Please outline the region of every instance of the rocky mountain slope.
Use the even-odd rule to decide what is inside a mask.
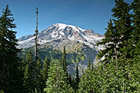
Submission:
[[[43,49],[49,49],[47,48],[54,49],[60,51],[62,51],[64,46],[66,47],[66,50],[68,54],[72,54],[68,56],[69,61],[75,61],[73,64],[68,65],[68,69],[69,73],[74,75],[75,69],[75,65],[76,59],[77,61],[76,57],[78,58],[79,55],[84,55],[84,58],[80,58],[82,57],[80,56],[78,61],[80,74],[86,68],[88,64],[88,60],[90,57],[91,62],[95,62],[94,61],[96,57],[97,51],[103,47],[96,47],[96,43],[100,41],[104,36],[93,32],[93,30],[88,30],[77,27],[72,25],[68,25],[60,23],[56,23],[58,24],[54,24],[48,28],[44,30],[39,33],[38,34],[38,41],[40,50]],[[30,48],[34,46],[35,42],[34,40],[35,36],[33,35],[27,35],[29,36],[24,36],[18,39],[19,40],[18,43],[19,44],[18,48],[23,48],[24,50]],[[71,60],[74,58],[75,60]],[[76,55],[73,55],[74,54]]]
[[[92,48],[96,48],[95,47],[96,42],[100,41],[103,37],[103,35],[97,34],[92,31],[94,30],[90,30],[82,29],[78,27],[72,25],[68,25],[60,23],[56,23],[58,24],[55,24],[44,30],[38,34],[38,41],[40,45],[44,44],[48,42],[57,41],[55,40],[60,41],[66,41],[64,40],[76,41],[80,43],[85,43],[83,44],[87,45]],[[19,39],[18,43],[20,44],[19,47],[22,48],[27,48],[33,46],[34,46],[34,38],[36,38],[32,35],[27,35],[29,36],[24,36],[20,38]]]

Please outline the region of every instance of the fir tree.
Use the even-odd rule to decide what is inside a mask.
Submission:
[[[78,86],[80,80],[78,67],[78,61],[76,64],[76,75],[75,73],[76,76],[75,81],[76,79],[75,90],[75,91],[78,90],[79,87]]]
[[[44,63],[43,67],[42,80],[42,86],[41,90],[44,91],[42,90],[46,87],[46,83],[48,78],[48,74],[50,66],[50,61],[48,57],[46,57]]]
[[[113,11],[113,15],[112,16],[114,17],[113,22],[111,19],[110,22],[109,21],[107,31],[105,34],[105,38],[100,42],[96,45],[104,45],[105,47],[104,49],[99,52],[98,57],[99,59],[103,57],[104,57],[104,60],[102,60],[103,64],[99,64],[102,65],[98,67],[97,75],[96,79],[97,78],[96,82],[98,86],[98,90],[102,91],[103,92],[124,92],[122,93],[128,92],[132,92],[137,91],[137,87],[136,81],[131,73],[133,73],[133,68],[130,67],[133,66],[135,62],[133,62],[133,58],[135,53],[132,50],[135,45],[135,39],[132,40],[133,37],[135,37],[135,34],[133,33],[132,20],[130,12],[130,5],[122,0],[115,0],[115,7],[111,10]],[[108,63],[110,64],[105,64]],[[134,86],[132,85],[134,84]],[[133,84],[132,83],[133,81]],[[101,85],[103,86],[100,86]]]
[[[20,61],[17,55],[17,54],[20,50],[16,48],[17,45],[16,32],[12,30],[14,29],[12,28],[16,28],[16,25],[12,22],[14,22],[13,14],[12,16],[10,9],[9,11],[9,8],[7,4],[6,9],[3,10],[3,14],[0,18],[0,90],[2,89],[3,91],[7,93],[11,93],[22,92],[22,83],[21,79],[22,77],[21,73],[19,69],[20,65]]]
[[[140,50],[140,1],[138,0],[134,0],[131,5],[132,6],[133,14],[133,24],[134,28],[133,35],[132,34],[133,38],[132,41],[133,39],[132,45],[134,45],[133,48],[132,53],[133,53],[135,58],[136,58],[137,61],[139,61],[139,56],[140,52],[139,48]]]
[[[82,75],[80,79],[78,92],[81,93],[93,93],[97,91],[93,90],[93,87],[95,83],[94,81],[93,83],[94,77],[95,73],[94,75],[89,69],[86,69],[86,70],[83,75]]]
[[[23,80],[24,82],[25,92],[31,92],[33,89],[34,91],[33,87],[34,83],[33,85],[34,81],[33,83],[33,71],[32,73],[33,69],[33,65],[32,67],[33,61],[32,55],[31,51],[28,51],[27,55],[26,53],[26,60],[23,60],[26,62],[22,62],[25,64],[24,71],[24,76]],[[31,85],[32,85],[32,86],[31,87]]]
[[[64,46],[62,58],[60,59],[61,65],[62,66],[65,73],[67,77],[68,82],[69,80],[68,85],[69,83],[72,87],[71,82],[71,78],[69,77],[71,77],[69,73],[68,75],[67,64],[66,55],[66,51],[65,46]]]
[[[115,0],[115,7],[111,10],[113,11],[113,15],[112,15],[114,18],[112,23],[112,20],[110,20],[110,22],[108,24],[107,32],[105,33],[105,37],[102,41],[97,44],[98,45],[105,45],[105,49],[104,49],[99,52],[98,58],[100,58],[104,57],[105,59],[102,61],[105,63],[107,63],[114,60],[119,58],[121,56],[125,54],[125,58],[127,59],[133,57],[130,55],[132,55],[131,53],[132,45],[130,44],[131,42],[132,27],[131,25],[132,23],[130,11],[130,7],[128,3],[124,2],[124,0]]]
[[[113,13],[113,17],[117,18],[112,20],[114,21],[115,30],[117,31],[117,32],[119,36],[120,37],[116,40],[120,41],[118,43],[119,50],[118,51],[120,56],[124,55],[127,59],[132,57],[130,53],[131,49],[132,44],[131,46],[130,42],[131,44],[131,39],[130,41],[132,34],[131,36],[132,32],[132,24],[131,26],[132,22],[131,18],[130,9],[131,9],[129,4],[126,2],[123,1],[125,0],[115,0],[115,4],[116,3],[114,8],[112,9]]]
[[[67,84],[68,81],[67,80],[66,74],[64,72],[63,68],[61,67],[59,62],[57,61],[53,62],[51,62],[50,69],[48,75],[49,76],[47,81],[46,84],[46,89],[45,87],[44,92],[49,93],[70,93],[68,92],[72,93],[72,87],[71,89],[70,85]]]
[[[70,73],[68,76],[69,83],[72,88],[72,79]]]
[[[37,61],[36,68],[37,73],[36,71],[37,76],[35,77],[37,77],[36,84],[36,88],[35,88],[37,92],[43,92],[42,87],[42,63],[40,59],[38,59]]]
[[[90,57],[88,61],[88,67],[90,71],[91,68]]]
[[[24,92],[30,93],[29,92],[31,93],[40,92],[42,93],[43,91],[42,87],[43,89],[43,85],[44,81],[43,83],[42,68],[42,63],[40,59],[37,60],[37,62],[36,64],[33,60],[33,56],[31,51],[28,51],[27,55],[26,53],[26,60],[23,61],[26,61],[22,63],[26,64],[24,68],[24,79],[23,77],[25,90]]]
[[[117,53],[118,49],[117,45],[118,47],[118,42],[120,41],[116,40],[119,38],[117,32],[115,31],[111,18],[109,23],[108,21],[108,26],[106,30],[107,30],[105,34],[105,38],[101,40],[103,41],[100,42],[96,44],[99,45],[104,45],[105,47],[105,49],[100,51],[99,50],[99,54],[97,56],[99,60],[100,58],[104,57],[104,61],[103,59],[102,62],[106,63],[104,64],[109,63],[109,60],[116,59],[117,59],[118,55]]]
[[[45,80],[46,81],[48,77],[48,72],[50,65],[50,61],[48,57],[46,57],[44,62],[43,69],[43,80]]]
[[[24,82],[23,84],[25,88],[25,92],[28,92],[30,89],[30,85],[29,81],[30,83],[29,74],[29,64],[26,64],[25,68],[24,69],[24,80],[23,78]]]
[[[67,68],[66,55],[66,53],[65,46],[64,46],[62,58],[62,66],[64,70],[64,71],[68,76]]]

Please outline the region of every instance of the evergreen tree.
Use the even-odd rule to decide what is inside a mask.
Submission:
[[[140,90],[139,84],[140,80],[138,79],[140,74],[139,70],[140,68],[139,64],[125,65],[127,66],[122,65],[124,61],[134,61],[132,60],[121,59],[124,57],[120,58],[116,61],[120,61],[117,63],[121,63],[122,64],[118,64],[118,68],[116,68],[115,62],[116,62],[115,60],[109,64],[106,64],[105,68],[103,63],[101,66],[101,64],[96,67],[94,65],[93,71],[91,71],[88,69],[84,72],[80,79],[79,88],[78,92],[81,93],[95,93],[93,92],[101,93],[99,92],[108,93],[120,93],[118,92],[124,93],[128,92],[129,93],[139,92]],[[135,63],[133,62],[127,62],[130,63]]]
[[[31,82],[29,78],[30,77],[29,74],[29,64],[26,64],[24,71],[24,80],[23,78],[24,82],[23,84],[25,88],[25,92],[28,92],[30,89],[30,82]]]
[[[91,69],[92,72],[94,68],[94,64],[90,65],[92,66]]]
[[[88,61],[88,67],[90,71],[91,68],[90,57]]]
[[[139,51],[140,47],[140,1],[138,0],[134,0],[131,5],[133,10],[133,24],[134,28],[133,35],[133,40],[132,38],[133,42],[132,41],[133,48],[132,53],[134,53],[134,57],[135,57],[137,61],[139,61],[140,49]]]
[[[105,38],[100,42],[96,45],[104,45],[105,47],[104,49],[99,52],[98,57],[99,59],[103,57],[104,57],[104,60],[102,60],[103,64],[99,64],[102,65],[98,67],[97,76],[98,76],[96,82],[97,80],[98,90],[99,90],[103,92],[123,92],[123,93],[127,92],[131,92],[138,91],[137,88],[138,88],[137,84],[140,81],[137,81],[137,83],[133,76],[135,76],[131,73],[133,73],[134,69],[133,67],[135,62],[133,62],[133,58],[135,53],[132,50],[135,45],[136,40],[131,38],[135,38],[135,35],[133,31],[131,16],[130,11],[130,5],[122,0],[115,0],[115,6],[112,10],[113,12],[113,16],[112,14],[113,18],[114,16],[113,23],[111,19],[110,22],[109,21],[107,31],[105,34]],[[108,63],[110,64],[105,64]],[[101,85],[103,86],[100,86]]]
[[[60,63],[56,60],[55,62],[51,62],[51,63],[48,75],[49,76],[47,81],[46,84],[46,89],[45,87],[44,92],[49,93],[70,93],[68,92],[72,93],[73,91],[69,84],[66,83],[68,82],[67,79],[66,74],[65,74],[63,69],[60,65]]]
[[[64,70],[64,71],[68,76],[67,68],[66,55],[66,53],[65,46],[64,46],[62,58],[62,66]]]
[[[14,22],[13,14],[12,16],[10,9],[9,11],[9,8],[7,4],[6,9],[3,10],[3,14],[0,18],[0,89],[4,90],[4,92],[9,93],[17,93],[22,92],[22,83],[21,79],[22,77],[21,73],[22,73],[19,69],[20,65],[20,61],[17,55],[17,54],[20,50],[16,48],[17,45],[16,32],[12,30],[14,29],[12,28],[16,28],[16,25],[12,22]]]
[[[113,13],[113,17],[117,18],[112,21],[114,21],[115,29],[119,35],[118,41],[119,41],[118,43],[119,51],[118,51],[120,56],[124,55],[127,59],[132,57],[131,50],[132,45],[131,44],[131,40],[130,40],[132,37],[131,38],[132,34],[132,22],[131,18],[130,9],[131,9],[129,4],[126,2],[123,1],[125,0],[115,0],[115,4],[116,3],[114,8],[111,10],[115,13]]]
[[[38,59],[37,61],[36,68],[37,73],[36,71],[37,76],[35,77],[37,77],[36,82],[36,88],[35,88],[37,92],[42,92],[43,93],[42,86],[42,82],[43,84],[42,79],[42,63],[40,59]]]
[[[45,80],[46,81],[48,77],[48,72],[50,65],[50,61],[48,57],[46,57],[44,62],[43,69],[43,80]]]
[[[76,76],[75,81],[76,79],[75,90],[75,91],[78,90],[79,87],[78,86],[80,80],[78,67],[78,61],[76,64],[76,75],[75,73]]]
[[[26,54],[26,60],[23,60],[26,62],[22,62],[25,64],[24,71],[24,78],[23,78],[25,90],[24,92],[31,93],[35,93],[38,92],[36,93],[40,92],[43,93],[43,82],[44,84],[43,79],[42,72],[43,74],[42,69],[42,63],[40,59],[37,60],[37,62],[36,64],[33,60],[33,56],[31,51],[27,51],[29,52]]]
[[[124,55],[127,59],[132,57],[131,51],[132,47],[130,38],[131,38],[132,31],[132,27],[131,25],[132,23],[130,11],[130,7],[128,3],[124,2],[124,0],[115,0],[115,7],[111,10],[113,11],[113,15],[112,15],[114,18],[112,23],[111,19],[110,22],[108,24],[107,32],[105,33],[105,37],[102,41],[97,44],[98,45],[105,45],[105,48],[99,52],[98,58],[100,58],[104,57],[105,59],[104,58],[103,62],[107,63],[113,60],[117,59],[121,56]]]
[[[104,45],[105,49],[104,49],[100,51],[99,52],[97,56],[98,58],[99,59],[103,57],[105,58],[101,61],[105,63],[105,64],[110,62],[109,61],[109,60],[116,59],[117,59],[118,55],[117,50],[118,52],[118,42],[120,41],[116,40],[119,38],[117,33],[116,30],[115,31],[111,18],[109,23],[108,21],[108,26],[106,30],[107,30],[105,34],[105,38],[101,40],[103,41],[100,42],[96,44],[99,45]]]
[[[71,77],[69,73],[68,75],[67,65],[66,54],[65,46],[64,46],[62,58],[60,59],[61,65],[62,66],[65,73],[67,77],[68,82],[69,80],[68,85],[69,83],[72,87],[71,83],[72,85],[71,81]]]
[[[93,93],[97,91],[93,90],[93,86],[96,87],[94,86],[95,82],[93,82],[94,78],[94,75],[96,74],[94,74],[88,69],[87,68],[83,74],[80,79],[78,92],[81,93]]]
[[[48,78],[48,74],[50,66],[50,61],[48,57],[46,57],[44,63],[43,67],[42,80],[42,86],[41,90],[44,91],[42,90],[46,87],[46,83]]]
[[[126,92],[130,93],[131,91],[131,93],[138,92],[139,90],[138,88],[139,80],[136,80],[135,76],[136,77],[140,76],[139,75],[136,70],[134,69],[137,68],[134,64],[130,65],[126,65],[124,66],[123,64],[125,60],[127,64],[128,63],[133,63],[132,60],[128,59],[129,60],[123,59],[122,58],[124,57],[120,58],[116,61],[119,61],[117,62],[122,64],[119,64],[118,63],[118,68],[115,68],[117,67],[113,64],[116,62],[112,62],[112,64],[108,64],[105,68],[103,72],[103,77],[107,77],[102,80],[107,81],[102,84],[104,86],[103,89],[107,92],[121,92],[125,93]],[[137,73],[137,75],[135,74]]]
[[[70,73],[68,76],[69,83],[72,88],[72,79]]]
[[[24,71],[24,79],[23,77],[24,84],[23,84],[25,88],[25,92],[28,92],[26,93],[31,92],[34,90],[33,87],[34,83],[33,85],[34,81],[33,83],[33,71],[32,73],[33,69],[33,65],[32,67],[33,61],[32,55],[31,51],[28,51],[27,55],[26,53],[26,60],[22,60],[26,62],[22,62],[25,64]],[[32,86],[31,87],[31,85],[32,85]]]

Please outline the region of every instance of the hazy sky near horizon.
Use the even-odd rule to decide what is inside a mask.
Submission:
[[[35,29],[36,17],[36,7],[38,7],[39,11],[39,32],[41,32],[43,30],[56,23],[62,23],[66,24],[73,25],[80,27],[84,29],[92,29],[95,33],[104,34],[106,30],[104,29],[107,27],[107,23],[112,16],[111,17],[112,13],[111,10],[114,6],[114,0],[0,0],[0,16],[2,15],[2,11],[6,6],[8,4],[11,11],[14,16],[15,20],[14,23],[16,23],[17,28],[15,29],[17,32],[17,38],[19,38],[26,35],[34,34]],[[127,0],[126,1],[130,2],[133,0]]]

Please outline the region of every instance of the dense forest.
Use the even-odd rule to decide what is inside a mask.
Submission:
[[[5,9],[3,9],[2,14],[0,18],[0,93],[97,93],[101,93],[99,92],[106,93],[116,93],[120,92],[125,93],[139,93],[140,91],[140,32],[140,0],[135,0],[131,3],[128,3],[123,0],[115,0],[115,5],[112,11],[112,19],[109,20],[106,30],[105,36],[102,41],[97,43],[97,46],[103,45],[104,49],[100,50],[98,53],[97,58],[99,62],[96,65],[90,64],[90,59],[89,61],[88,68],[83,72],[82,76],[79,76],[78,67],[78,62],[75,69],[76,71],[76,76],[72,77],[67,70],[67,62],[66,55],[67,57],[66,51],[64,46],[63,50],[63,54],[60,59],[55,59],[50,62],[50,58],[46,56],[45,60],[43,61],[38,57],[36,61],[32,51],[28,51],[24,57],[21,58],[17,55],[22,51],[15,46],[17,46],[16,31],[12,30],[17,27],[14,23],[14,19],[12,14],[10,10],[7,5]]]

